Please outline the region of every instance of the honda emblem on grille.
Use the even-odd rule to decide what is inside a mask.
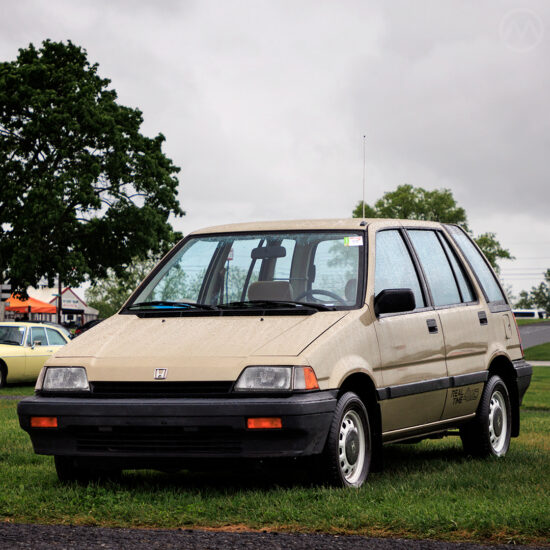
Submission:
[[[154,372],[154,379],[159,380],[163,380],[167,378],[167,369],[165,368],[156,368]]]

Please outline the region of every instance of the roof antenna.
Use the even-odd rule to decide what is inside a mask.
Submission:
[[[363,135],[363,167],[362,190],[362,218],[365,219],[365,193],[366,171],[366,135]],[[360,225],[366,225],[363,220]]]

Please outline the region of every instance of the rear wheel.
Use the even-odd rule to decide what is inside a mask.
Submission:
[[[469,454],[480,457],[489,456],[495,456],[500,457],[505,455],[509,448],[511,436],[511,408],[508,390],[503,380],[498,376],[494,375],[489,378],[482,395],[475,420],[461,428],[460,433],[464,449]]]
[[[372,455],[372,442],[370,426],[367,410],[359,397],[354,392],[347,392],[339,398],[334,415],[323,455],[324,468],[327,479],[332,485],[359,488],[365,481],[369,472]]]

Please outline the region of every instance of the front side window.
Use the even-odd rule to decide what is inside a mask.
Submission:
[[[425,302],[421,289],[417,273],[408,250],[398,230],[385,230],[377,233],[376,238],[375,292],[375,296],[385,289],[410,289],[414,292],[416,307],[418,308],[425,307]]]
[[[194,308],[227,309],[238,305],[262,302],[302,303],[327,306],[331,309],[360,307],[359,292],[363,278],[364,232],[345,231],[312,231],[308,232],[264,232],[193,236],[160,269],[128,306],[131,311],[141,308]]]

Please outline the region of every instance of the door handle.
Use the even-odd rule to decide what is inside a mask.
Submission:
[[[438,333],[438,328],[437,323],[435,319],[429,319],[425,322],[427,323],[429,333],[434,334]]]
[[[486,325],[488,324],[488,320],[487,315],[485,311],[479,311],[478,314],[480,325]]]

